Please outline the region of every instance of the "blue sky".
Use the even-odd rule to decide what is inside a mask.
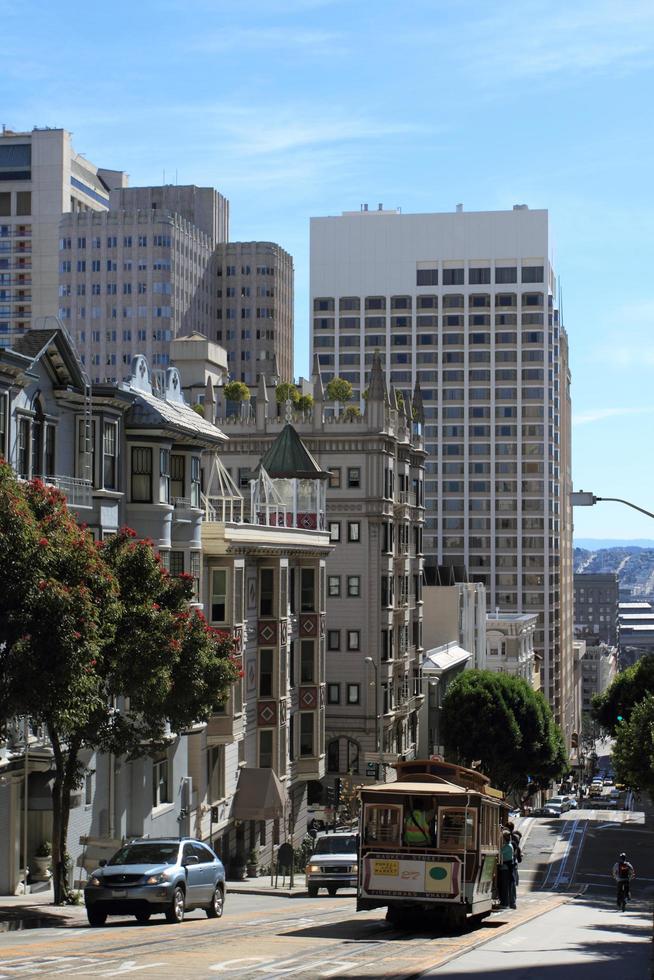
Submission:
[[[96,164],[128,170],[131,184],[170,182],[212,184],[230,199],[232,239],[275,239],[294,255],[296,270],[296,372],[308,371],[308,217],[355,209],[364,201],[410,211],[451,210],[461,201],[467,210],[506,208],[517,202],[550,209],[572,361],[574,412],[573,474],[576,487],[628,499],[654,511],[652,432],[654,419],[654,277],[652,273],[654,4],[649,0],[409,0],[402,4],[380,0],[167,0],[98,4],[0,0],[3,57],[0,75],[0,121],[16,129],[48,124],[73,130],[75,147]],[[575,530],[582,537],[654,538],[654,522],[619,505],[607,504],[576,511]]]

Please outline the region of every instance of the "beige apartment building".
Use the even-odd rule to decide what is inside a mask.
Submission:
[[[428,566],[450,565],[468,568],[471,579],[485,584],[489,609],[539,615],[533,643],[543,658],[542,686],[570,743],[573,708],[572,530],[570,500],[570,385],[566,334],[558,316],[556,275],[551,260],[552,246],[548,212],[519,205],[508,211],[411,214],[380,208],[311,219],[311,257],[312,351],[318,355],[324,380],[336,374],[350,381],[358,393],[365,393],[374,351],[379,349],[392,385],[407,393],[419,381],[425,413],[425,561]]]
[[[215,310],[212,263],[213,245],[208,235],[175,211],[148,209],[72,213],[63,216],[60,221],[58,315],[73,337],[92,383],[111,382],[124,378],[135,352],[143,352],[155,371],[167,368],[170,362],[170,344],[175,338],[198,331],[208,337],[214,332]]]
[[[424,454],[419,393],[399,408],[379,361],[372,364],[369,396],[362,417],[344,417],[325,399],[319,370],[313,371],[314,401],[312,413],[293,413],[289,405],[285,413],[322,469],[329,473],[326,520],[333,551],[326,563],[326,764],[328,774],[394,778],[387,765],[399,757],[414,758],[418,744],[418,712],[423,699],[421,666],[423,652],[422,623]],[[253,413],[218,420],[230,438],[221,457],[236,483],[245,486],[259,457],[288,423],[278,413],[273,390],[261,375]]]
[[[292,256],[277,244],[269,242],[223,242],[216,247],[216,290],[217,324],[215,340],[227,350],[229,370],[232,379],[256,386],[261,374],[270,379],[277,375],[281,381],[293,381],[293,334],[294,270]]]
[[[0,137],[0,346],[9,346],[44,317],[56,315],[58,307],[59,267],[59,222],[64,212],[104,212],[110,207],[110,189],[124,186],[128,180],[125,173],[96,166],[75,152],[70,133],[62,129],[36,128],[27,132],[15,132],[4,127]]]

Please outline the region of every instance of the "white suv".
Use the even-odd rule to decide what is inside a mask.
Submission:
[[[330,895],[335,895],[339,887],[356,887],[358,875],[358,851],[359,837],[356,832],[349,831],[319,834],[316,838],[314,851],[306,867],[307,890],[310,897],[317,897],[319,888],[325,887]]]

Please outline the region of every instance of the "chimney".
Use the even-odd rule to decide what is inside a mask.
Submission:
[[[456,206],[456,212],[458,213],[462,213],[463,211],[463,203],[457,203]]]

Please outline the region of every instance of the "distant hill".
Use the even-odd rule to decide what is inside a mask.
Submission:
[[[574,547],[593,551],[617,548],[639,548],[654,549],[654,539],[608,539],[574,538]]]
[[[590,573],[617,572],[621,588],[629,588],[633,595],[654,595],[654,547],[640,547],[631,543],[623,546],[603,547],[598,549],[578,547],[574,547],[573,562],[575,573]]]

